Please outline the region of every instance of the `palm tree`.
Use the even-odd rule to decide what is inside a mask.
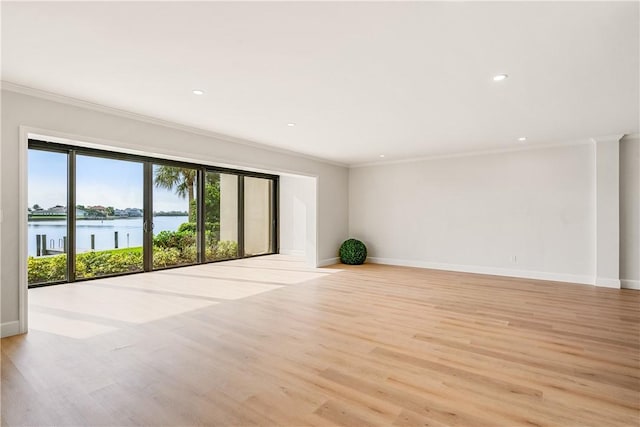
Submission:
[[[170,166],[160,165],[155,168],[154,184],[158,188],[165,188],[170,190],[175,189],[175,193],[182,198],[188,197],[189,205],[189,222],[196,222],[196,215],[194,199],[195,199],[194,188],[196,180],[196,170],[194,169],[176,167]]]

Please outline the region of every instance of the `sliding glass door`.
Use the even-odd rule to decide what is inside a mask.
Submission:
[[[272,253],[273,249],[273,240],[274,236],[272,224],[273,218],[273,180],[251,177],[244,177],[244,250],[246,255],[256,255]]]
[[[197,222],[198,215],[197,202],[197,179],[198,171],[194,168],[155,164],[153,164],[153,213],[151,231],[153,235],[153,268],[157,269],[197,263],[197,241],[198,237]]]
[[[76,155],[75,163],[75,279],[91,278],[124,273],[143,271],[143,163],[85,155]]]
[[[67,187],[68,166],[66,153],[40,150],[28,150],[28,206],[27,210],[28,220],[28,282],[29,286],[67,281],[67,249],[69,244],[68,240],[67,201],[68,196]]]
[[[205,261],[213,261],[237,258],[239,256],[238,247],[238,176],[230,174],[207,171],[205,177],[204,198],[205,226]]]
[[[28,221],[28,285],[33,286],[60,283],[261,255],[277,253],[277,176],[86,148],[42,141],[29,140]]]

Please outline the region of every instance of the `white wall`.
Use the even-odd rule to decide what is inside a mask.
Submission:
[[[309,265],[315,265],[315,246],[316,232],[315,228],[316,202],[316,184],[315,179],[306,177],[282,175],[280,179],[280,217],[281,221],[280,232],[280,253],[287,254],[305,256]]]
[[[640,136],[636,135],[623,138],[620,144],[620,276],[623,287],[640,289],[640,168]]]
[[[350,236],[362,239],[367,244],[371,261],[377,262],[589,283],[593,283],[595,271],[595,152],[593,144],[585,143],[577,145],[511,152],[436,159],[405,163],[354,168],[350,170],[349,226]]]
[[[158,120],[138,119],[133,115],[128,115],[51,95],[41,94],[34,96],[3,89],[2,94],[1,190],[3,211],[0,271],[1,320],[4,334],[14,333],[19,316],[19,278],[21,266],[19,260],[19,227],[27,207],[19,205],[20,152],[19,125],[28,126],[105,141],[115,149],[134,149],[161,156],[177,156],[198,162],[231,165],[241,168],[254,168],[271,172],[285,172],[317,177],[318,205],[317,239],[318,263],[325,264],[335,260],[336,249],[347,236],[348,226],[348,170],[343,167],[288,153],[262,148],[254,144],[242,144],[233,140],[177,126],[166,126]]]

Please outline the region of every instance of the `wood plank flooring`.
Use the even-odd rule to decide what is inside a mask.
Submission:
[[[1,425],[187,425],[376,426],[640,426],[640,292],[577,285],[379,265],[341,266],[308,270],[295,257],[273,256],[30,290],[30,333],[1,341]]]

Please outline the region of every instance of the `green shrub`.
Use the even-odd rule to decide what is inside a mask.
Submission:
[[[163,248],[154,246],[153,251],[153,268],[160,268],[167,267],[183,263],[181,260],[181,254],[179,250],[175,248]]]
[[[178,228],[177,232],[184,232],[197,233],[197,224],[194,222],[186,222],[181,224]],[[210,232],[216,233],[219,229],[219,222],[205,222],[205,231]]]
[[[182,231],[173,232],[171,231],[163,231],[157,234],[154,238],[154,267],[157,261],[161,267],[181,264],[194,263],[197,258],[196,233],[189,231],[190,226],[196,223],[185,223],[181,225]],[[175,256],[177,250],[177,257],[174,262],[170,262]],[[167,250],[166,254],[161,250]],[[158,262],[155,258],[159,258]]]
[[[158,247],[162,248],[171,247],[175,232],[167,231],[162,231],[159,233],[154,235],[153,239],[153,243],[154,247]]]
[[[220,241],[216,247],[215,251],[216,259],[222,259],[233,258],[237,257],[238,247],[237,242],[233,241]]]
[[[28,257],[28,283],[31,284],[59,281],[65,280],[66,276],[66,254],[44,257]]]
[[[342,243],[339,251],[339,255],[341,260],[343,264],[357,265],[362,264],[365,262],[367,255],[367,251],[366,247],[363,242],[356,239],[348,239]]]
[[[209,241],[207,247],[205,248],[206,252],[206,258],[208,261],[217,260],[236,258],[238,255],[238,243],[234,241]]]
[[[81,278],[88,278],[116,273],[137,271],[142,270],[143,265],[142,248],[131,248],[89,252],[78,254],[76,258],[76,277]],[[28,257],[28,283],[32,284],[61,281],[66,279],[66,254],[44,257]]]
[[[154,247],[169,248],[180,248],[190,246],[195,244],[196,240],[196,234],[192,232],[188,231],[179,231],[175,232],[169,231],[163,231],[154,236]]]
[[[143,260],[142,247],[95,251],[78,254],[76,258],[76,278],[90,278],[118,273],[138,271],[143,270]],[[154,238],[153,257],[153,268],[162,268],[177,265],[195,263],[197,259],[197,249],[194,233],[184,230],[176,232],[163,231]],[[32,284],[62,281],[66,280],[66,254],[52,256],[28,258],[28,283]],[[206,260],[228,259],[237,257],[238,245],[236,241],[220,241],[206,248]]]
[[[197,248],[195,244],[190,246],[179,248],[180,254],[180,263],[184,264],[185,263],[195,263],[197,260]]]
[[[123,249],[89,252],[78,254],[76,261],[76,277],[88,278],[118,273],[138,271],[143,269],[143,265],[142,248],[128,248]]]
[[[197,229],[197,224],[194,222],[186,222],[181,224],[178,228],[177,232],[181,232],[188,231],[186,232],[196,233]]]

